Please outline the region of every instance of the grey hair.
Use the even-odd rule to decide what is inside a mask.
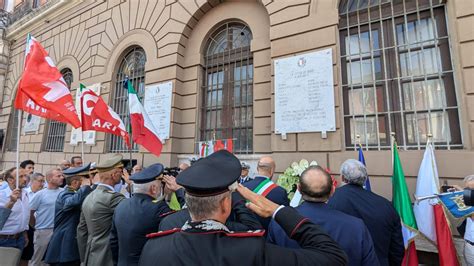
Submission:
[[[48,179],[52,177],[54,172],[54,171],[58,171],[62,172],[62,170],[58,167],[54,167],[56,168],[53,168],[47,171],[45,175]]]
[[[366,168],[362,163],[357,160],[353,159],[347,159],[341,166],[340,172],[341,174],[347,182],[347,183],[354,184],[361,186],[363,186],[367,178],[367,172]]]
[[[230,196],[230,192],[227,192],[213,196],[205,197],[201,197],[193,196],[189,194],[185,194],[185,200],[190,214],[193,220],[202,220],[209,219],[215,212],[219,210],[220,204],[223,199]]]
[[[469,175],[467,176],[463,179],[463,180],[465,184],[471,181],[474,181],[474,175]]]
[[[29,179],[30,177],[30,181],[36,180],[42,177],[44,177],[44,175],[40,173],[36,172],[35,172],[31,174],[30,173]]]
[[[156,180],[154,180],[154,181],[146,183],[141,184],[135,183],[133,183],[133,193],[137,193],[146,194],[149,192],[151,186],[156,184]]]

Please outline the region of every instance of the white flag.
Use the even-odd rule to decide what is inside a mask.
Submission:
[[[415,196],[417,197],[428,196],[439,193],[439,181],[433,145],[428,142],[418,174]],[[415,203],[413,208],[418,228],[418,229],[422,234],[435,243],[437,243],[436,229],[433,205],[438,203],[437,197],[433,199],[425,200]]]

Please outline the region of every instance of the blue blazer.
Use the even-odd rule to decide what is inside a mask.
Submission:
[[[270,200],[279,205],[289,206],[289,200],[285,189],[279,186],[278,186],[269,192],[266,196],[266,198]],[[244,186],[253,191],[258,185],[266,179],[269,177],[256,175],[254,179],[246,182],[242,184]],[[258,215],[260,222],[265,230],[268,228],[268,224],[270,223],[271,218],[262,218]]]
[[[381,265],[400,265],[404,255],[404,246],[402,234],[400,218],[396,211],[388,200],[372,192],[366,190],[359,186],[351,184],[347,184],[337,189],[334,194],[329,200],[328,205],[335,209],[359,218],[363,220],[371,235],[377,256]]]
[[[174,212],[169,207],[164,200],[155,200],[149,195],[139,193],[135,193],[131,198],[121,201],[116,208],[114,213],[110,239],[110,243],[113,256],[114,264],[119,266],[126,265],[138,265],[139,260],[142,249],[147,240],[146,235],[158,231],[160,222],[165,216]]]
[[[303,216],[308,218],[314,223],[320,226],[322,230],[326,232],[332,239],[336,241],[345,252],[348,257],[348,265],[354,266],[363,265],[375,266],[379,265],[378,259],[376,255],[371,236],[362,220],[330,208],[324,203],[304,202],[295,209]],[[268,241],[282,247],[296,248],[300,248],[297,242],[289,238],[283,229],[272,219],[268,229]]]
[[[92,190],[90,186],[85,186],[76,191],[68,187],[61,192],[59,194],[55,204],[55,210],[54,227],[52,236],[45,254],[44,261],[49,264],[56,263],[63,263],[76,261],[80,260],[76,236],[78,236],[76,232],[80,217],[82,203],[86,197]]]

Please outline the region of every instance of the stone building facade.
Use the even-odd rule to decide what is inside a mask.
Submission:
[[[356,88],[356,79],[365,79],[367,75],[365,65],[361,68],[349,66],[347,52],[348,43],[360,43],[361,47],[356,53],[362,54],[367,40],[365,24],[354,22],[355,11],[360,22],[367,19],[367,6],[356,6],[356,1],[319,0],[267,1],[160,1],[132,0],[98,1],[84,0],[70,1],[52,0],[39,3],[36,8],[24,8],[33,1],[19,1],[10,15],[10,21],[3,34],[2,55],[8,62],[1,66],[1,99],[0,128],[4,130],[2,159],[4,168],[11,166],[15,160],[15,142],[17,126],[12,105],[23,65],[26,34],[30,33],[42,43],[59,68],[70,79],[73,96],[80,82],[88,85],[100,83],[102,96],[112,107],[120,108],[117,101],[121,94],[118,81],[121,75],[132,75],[140,91],[147,85],[168,81],[173,81],[173,91],[170,140],[166,140],[161,158],[157,158],[140,149],[132,154],[133,158],[146,165],[159,161],[172,166],[196,153],[196,142],[210,137],[208,132],[217,129],[218,138],[236,137],[228,132],[235,125],[236,115],[224,108],[209,119],[203,112],[220,110],[204,94],[227,103],[225,90],[233,83],[234,95],[245,93],[247,103],[237,106],[247,115],[241,115],[238,127],[242,128],[240,156],[245,160],[251,160],[263,154],[270,154],[276,159],[278,172],[282,172],[291,162],[304,158],[315,161],[337,173],[341,161],[356,156],[354,142],[355,133],[361,137],[374,189],[385,196],[390,197],[389,179],[391,172],[389,145],[384,145],[388,134],[400,126],[392,126],[390,131],[379,125],[376,141],[369,130],[353,129],[354,125],[360,125],[358,107],[349,102],[361,97],[357,91],[344,92],[347,87]],[[451,145],[447,147],[445,133],[439,133],[438,139],[440,144],[436,153],[441,180],[459,184],[459,179],[474,172],[474,92],[473,88],[474,66],[474,3],[468,0],[421,0],[391,1],[379,0],[371,10],[372,60],[377,61],[376,34],[381,35],[376,15],[379,11],[395,13],[388,20],[397,19],[397,5],[405,2],[406,32],[413,26],[419,31],[420,41],[438,42],[437,49],[442,50],[445,43],[448,47],[446,55],[451,66],[439,70],[440,76],[452,75],[453,84],[444,83],[446,95],[424,93],[426,97],[454,97],[454,104],[445,103],[446,114],[453,105],[455,115],[447,114],[450,123],[439,128],[431,121],[432,131],[449,132]],[[329,132],[325,140],[320,133],[288,133],[286,141],[274,132],[274,60],[328,48],[333,50],[336,132]],[[80,146],[69,145],[71,127],[66,125],[64,134],[50,131],[51,123],[42,119],[38,132],[21,134],[20,145],[21,159],[29,158],[37,162],[39,171],[56,164],[59,160],[80,154]],[[402,161],[409,184],[413,189],[426,138],[407,133],[412,126],[405,116],[405,133],[397,134]],[[85,145],[85,161],[96,161],[121,148],[113,147],[111,137],[97,132],[95,145]],[[421,21],[441,15],[444,19],[435,23],[438,37],[430,37],[434,33],[423,33],[423,22],[414,26],[411,17],[414,13]],[[235,45],[218,40],[224,36],[234,36],[239,34]],[[63,140],[60,146],[48,147],[47,142],[51,142],[52,136]],[[384,103],[378,100],[378,120],[382,121]],[[361,77],[348,77],[347,69],[361,71]],[[390,44],[384,43],[383,55],[389,59]],[[380,81],[397,80],[386,71]],[[374,113],[366,110],[366,125],[373,126],[368,117]],[[389,62],[383,64],[371,63],[376,68],[388,68]],[[229,56],[218,54],[224,50],[236,52]],[[373,105],[366,98],[356,104]],[[429,132],[419,124],[419,135]],[[426,72],[421,78],[429,82],[430,76]],[[240,81],[235,75],[237,68],[242,74]],[[418,3],[417,9],[410,9],[410,3]],[[412,59],[417,57],[415,46],[412,50]],[[431,53],[429,46],[425,46],[425,54]],[[134,62],[124,66],[124,59]],[[240,93],[236,87],[237,81],[241,84]],[[409,138],[415,139],[414,145],[410,145]],[[208,92],[217,86],[213,95]],[[397,62],[403,64],[401,55]],[[436,103],[424,103],[435,107]],[[432,115],[436,108],[431,108]]]
[[[432,133],[438,148],[436,152],[440,180],[459,185],[463,177],[474,172],[474,2],[470,0],[383,0],[373,1],[333,0],[292,0],[286,1],[264,0],[106,0],[102,1],[82,0],[69,1],[63,0],[37,1],[15,1],[2,30],[0,45],[0,128],[4,131],[1,158],[3,170],[14,165],[16,148],[21,150],[20,159],[34,159],[40,172],[81,152],[81,147],[70,145],[71,127],[42,119],[38,131],[20,135],[20,146],[16,147],[17,114],[12,106],[23,65],[26,35],[30,33],[42,43],[69,83],[73,95],[80,84],[100,84],[101,95],[126,121],[126,101],[121,83],[125,76],[131,78],[141,94],[147,85],[169,81],[173,83],[170,137],[164,144],[162,157],[158,158],[137,147],[131,156],[146,166],[158,161],[171,167],[196,155],[198,151],[196,142],[212,138],[234,138],[238,156],[254,165],[260,155],[272,155],[277,163],[277,170],[280,174],[293,162],[301,159],[314,160],[338,174],[340,163],[349,158],[356,158],[356,135],[360,136],[374,192],[391,198],[391,166],[390,133],[395,132],[410,192],[414,192],[419,164],[423,155],[427,134]],[[320,133],[291,133],[285,139],[275,133],[274,110],[274,60],[315,51],[332,48],[333,60],[336,130],[323,139]],[[114,152],[123,152],[125,159],[130,156],[118,139],[98,132],[94,145],[85,145],[85,161],[96,162]]]

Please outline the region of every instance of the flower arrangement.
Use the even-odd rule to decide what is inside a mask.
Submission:
[[[299,162],[293,162],[290,167],[287,168],[282,175],[280,175],[277,181],[277,184],[282,187],[287,191],[289,199],[292,199],[297,189],[297,184],[301,175],[309,166],[318,165],[317,161],[311,161],[311,163],[304,159]]]

